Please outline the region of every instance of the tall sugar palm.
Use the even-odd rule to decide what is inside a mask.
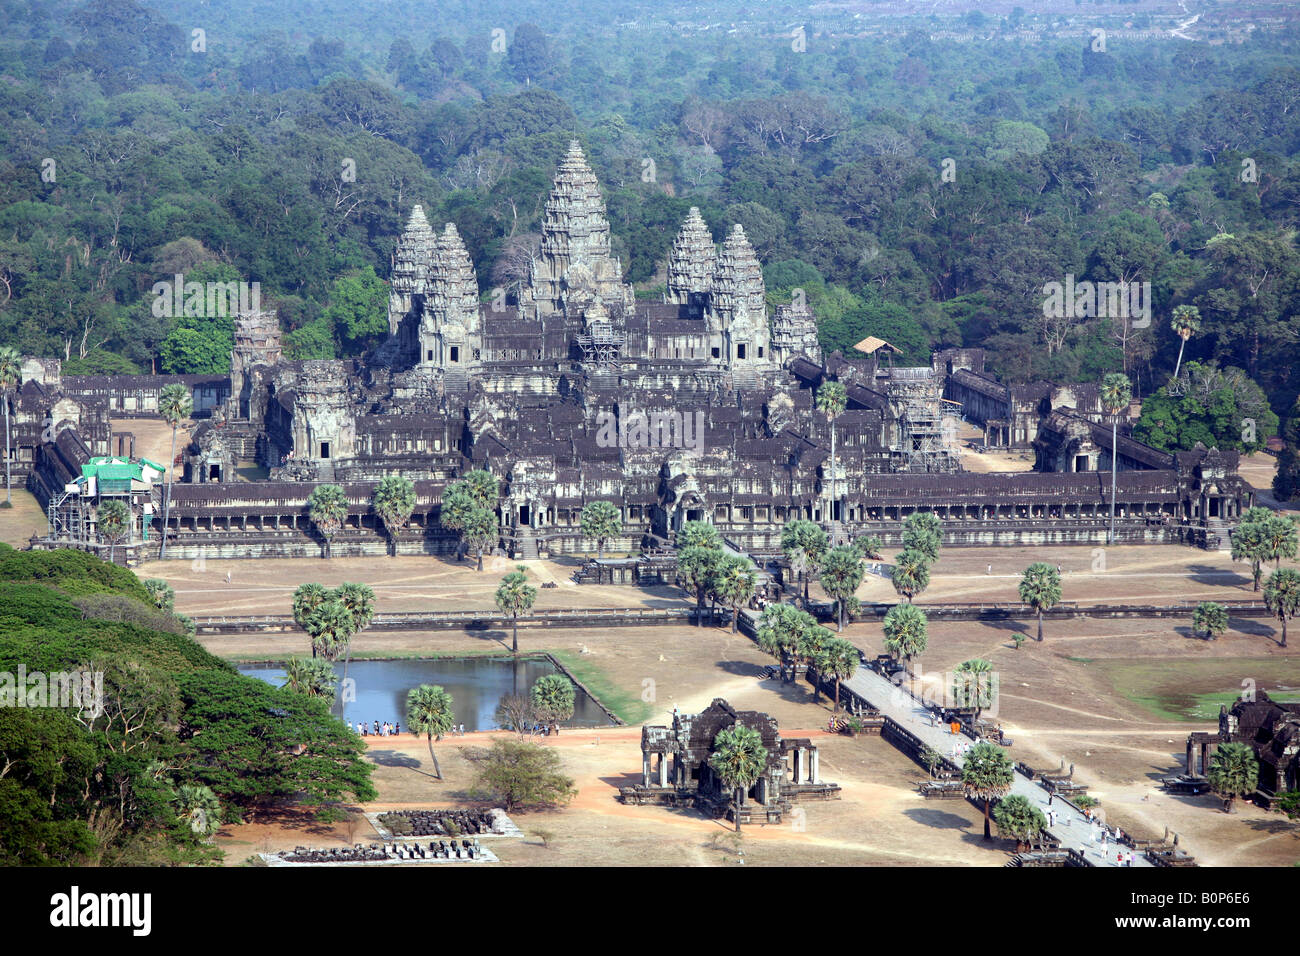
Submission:
[[[1267,536],[1264,522],[1258,521],[1244,520],[1231,532],[1231,558],[1235,561],[1245,560],[1251,564],[1254,591],[1260,591],[1263,563],[1271,557],[1271,551]]]
[[[916,551],[924,555],[931,564],[937,560],[942,541],[942,521],[931,511],[918,511],[908,516],[903,522],[902,537],[903,549]]]
[[[818,569],[829,548],[829,540],[825,532],[814,522],[804,519],[795,518],[786,522],[781,533],[780,546],[793,571],[797,570],[803,585],[803,597],[805,608],[808,603],[808,579],[811,573]]]
[[[984,800],[984,840],[991,840],[990,813],[992,802],[1001,798],[1009,792],[1014,778],[1014,770],[1010,760],[1000,747],[987,742],[981,742],[974,745],[965,755],[962,770],[962,781],[967,794]]]
[[[175,447],[177,431],[182,421],[189,417],[193,410],[193,401],[189,388],[181,383],[171,383],[161,388],[158,405],[158,412],[171,428],[171,448],[167,466],[167,478],[164,494],[163,522],[159,555],[160,559],[165,558],[168,532],[170,497],[175,465]]]
[[[794,659],[796,664],[820,666],[827,647],[834,638],[832,632],[816,623],[811,615],[806,615],[805,625],[795,636],[793,650]],[[813,683],[814,695],[814,703],[819,702],[820,682]]]
[[[1266,607],[1280,622],[1282,630],[1280,646],[1287,647],[1287,622],[1300,611],[1300,572],[1288,568],[1274,571],[1265,583],[1263,596]]]
[[[696,598],[695,626],[702,626],[704,616],[703,611],[705,599],[718,564],[726,554],[720,547],[708,547],[700,545],[692,545],[679,548],[677,568],[679,582],[683,582],[694,591]]]
[[[439,763],[433,747],[434,740],[448,734],[453,726],[454,714],[452,697],[442,686],[425,684],[411,689],[408,693],[406,709],[407,724],[414,734],[426,733],[436,778],[442,779]]]
[[[837,631],[842,632],[844,624],[846,607],[863,580],[864,572],[857,550],[847,545],[834,548],[826,557],[821,575],[819,580],[824,590],[835,599],[837,611]]]
[[[1263,521],[1263,537],[1266,543],[1269,556],[1275,561],[1275,568],[1280,566],[1281,558],[1295,559],[1299,542],[1296,523],[1290,518],[1282,515],[1271,515]]]
[[[1036,612],[1038,632],[1037,639],[1040,643],[1043,639],[1043,615],[1060,601],[1062,592],[1059,573],[1055,567],[1042,562],[1035,562],[1026,569],[1019,585],[1019,593],[1021,600]]]
[[[512,646],[512,654],[518,654],[517,627],[518,616],[525,614],[533,607],[538,593],[537,588],[527,583],[526,568],[520,564],[516,570],[509,573],[502,579],[495,595],[495,601],[497,608],[512,618],[513,641]]]
[[[552,674],[541,677],[532,687],[530,694],[534,706],[538,714],[550,727],[553,732],[559,734],[559,724],[573,717],[576,704],[576,692],[572,681],[562,674]]]
[[[1017,841],[1017,851],[1021,850],[1027,845],[1032,845],[1040,834],[1047,829],[1047,819],[1041,810],[1022,795],[1012,794],[1001,799],[993,811],[993,817],[1002,835],[1013,838]]]
[[[753,594],[756,586],[756,579],[754,569],[750,561],[744,558],[725,555],[718,563],[714,570],[710,589],[724,605],[732,609],[731,632],[735,634],[737,627],[739,608],[748,601]]]
[[[959,707],[974,709],[976,721],[984,708],[993,706],[997,696],[997,683],[991,662],[983,659],[971,659],[957,665],[953,673],[953,697]]]
[[[306,629],[310,638],[313,657],[320,657],[332,662],[350,650],[350,642],[356,625],[351,612],[345,604],[336,597],[332,596],[312,610],[306,621]]]
[[[0,403],[3,407],[5,430],[5,464],[6,506],[11,506],[11,443],[10,420],[10,402],[9,393],[11,389],[16,389],[21,380],[21,357],[17,349],[11,346],[2,346],[0,350]]]
[[[1110,522],[1108,536],[1108,544],[1114,544],[1117,486],[1117,464],[1119,456],[1117,442],[1117,429],[1120,415],[1128,409],[1132,399],[1131,384],[1126,374],[1119,373],[1108,373],[1103,378],[1100,390],[1100,397],[1103,407],[1112,417],[1112,442],[1111,453],[1112,487],[1110,509]]]
[[[676,547],[680,549],[691,547],[701,547],[713,549],[721,547],[721,538],[719,533],[713,525],[702,521],[688,521],[683,524],[676,537]]]
[[[332,539],[342,527],[347,515],[348,503],[343,489],[335,484],[322,484],[313,489],[308,500],[309,518],[325,541],[325,557],[327,561],[332,555]]]
[[[377,485],[372,498],[372,507],[382,523],[388,536],[390,554],[396,555],[396,533],[408,523],[416,505],[416,496],[413,482],[401,475],[386,475]]]
[[[332,702],[338,679],[331,664],[327,661],[317,658],[294,657],[285,662],[285,688],[302,695],[323,699]]]
[[[1174,375],[1176,379],[1180,369],[1186,343],[1200,328],[1200,316],[1199,309],[1193,305],[1180,305],[1173,310],[1171,326],[1180,339],[1180,347]]]
[[[818,665],[819,673],[834,680],[835,684],[834,710],[838,712],[839,707],[841,682],[855,676],[861,661],[861,655],[857,647],[849,641],[841,638],[835,638],[825,643]]]
[[[833,529],[837,527],[835,508],[837,500],[836,493],[836,442],[837,434],[836,419],[845,409],[847,405],[846,389],[842,382],[835,381],[825,381],[818,389],[816,395],[816,406],[827,418],[831,426],[831,447],[830,510],[826,517],[827,521]],[[832,541],[832,546],[838,542]]]
[[[1226,632],[1229,624],[1229,617],[1225,605],[1210,601],[1204,601],[1199,603],[1193,612],[1192,619],[1195,631],[1205,633],[1209,640],[1216,640],[1219,634]]]
[[[1231,742],[1219,745],[1211,757],[1206,776],[1211,788],[1226,799],[1225,812],[1231,813],[1235,799],[1240,796],[1244,797],[1254,792],[1258,784],[1259,762],[1253,750],[1247,744]]]
[[[622,526],[621,518],[618,508],[609,501],[593,501],[584,506],[580,513],[580,529],[583,536],[596,539],[598,547],[598,559],[603,557],[603,549],[606,541],[619,534]]]
[[[733,810],[736,832],[740,832],[741,807],[743,803],[743,791],[751,787],[765,769],[768,755],[757,730],[738,723],[720,731],[715,738],[713,752],[709,759],[709,766],[724,786],[731,790],[733,795]]]
[[[776,658],[783,663],[794,662],[798,640],[803,631],[816,624],[812,616],[790,604],[774,603],[765,607],[758,621],[757,636],[760,650]]]
[[[110,563],[115,563],[115,546],[130,534],[132,520],[129,508],[121,501],[113,499],[100,502],[96,514],[97,528],[99,533],[110,545]]]
[[[897,593],[907,598],[909,603],[929,585],[929,562],[925,555],[920,552],[912,550],[905,550],[896,556],[895,564],[891,572],[891,582]]]
[[[911,604],[893,606],[887,613],[883,621],[884,643],[887,651],[896,658],[902,657],[910,664],[913,658],[925,651],[928,641],[928,618],[921,609]]]
[[[346,607],[352,616],[353,623],[346,650],[343,679],[347,687],[350,658],[351,639],[369,626],[373,619],[375,611],[375,594],[371,587],[362,583],[345,583],[333,592],[333,597]],[[349,694],[344,694],[342,700],[343,715],[346,720],[346,706]]]
[[[295,590],[292,600],[292,611],[294,619],[299,627],[306,628],[306,623],[312,611],[330,597],[330,591],[317,583],[304,583]]]

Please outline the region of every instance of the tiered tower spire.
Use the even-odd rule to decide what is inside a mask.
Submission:
[[[390,335],[396,335],[402,320],[416,308],[425,290],[425,278],[432,261],[435,238],[421,205],[416,204],[396,247],[392,274],[388,319]]]
[[[749,367],[770,362],[770,333],[766,310],[764,281],[757,257],[740,224],[735,224],[728,235],[719,258],[710,299],[710,331],[719,343],[719,358],[727,368]]]
[[[699,301],[712,287],[714,275],[718,266],[718,252],[698,207],[691,207],[674,241],[668,266],[667,289],[668,301],[679,304],[689,304]]]
[[[471,364],[480,339],[481,329],[478,298],[478,287],[472,261],[454,224],[448,222],[435,242],[429,269],[426,276],[423,313],[420,329],[421,364],[442,367]]]

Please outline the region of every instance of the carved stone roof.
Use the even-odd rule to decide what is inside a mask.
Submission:
[[[704,293],[711,289],[718,262],[718,254],[707,226],[698,208],[693,205],[674,240],[668,265],[667,288],[669,300],[675,303],[687,303],[692,293]]]

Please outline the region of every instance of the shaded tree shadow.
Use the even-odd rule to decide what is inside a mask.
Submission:
[[[1268,820],[1252,820],[1246,822],[1249,828],[1258,832],[1267,833],[1275,835],[1290,832],[1300,837],[1300,823],[1287,819],[1270,819]]]
[[[715,666],[727,673],[736,675],[753,677],[757,679],[763,676],[766,665],[740,661],[718,661]]]
[[[1189,567],[1190,579],[1199,584],[1225,586],[1251,586],[1253,579],[1251,574],[1229,569],[1218,568],[1207,565],[1196,564]]]
[[[932,828],[945,829],[969,829],[973,826],[970,821],[958,815],[937,809],[911,809],[904,811],[904,815],[919,823]]]
[[[597,779],[616,789],[637,786],[643,782],[643,776],[639,773],[629,773],[620,774],[616,776],[602,776]],[[652,777],[655,775],[652,770]]]
[[[982,620],[979,622],[982,626],[997,630],[1002,630],[1021,633],[1032,639],[1033,635],[1029,632],[1029,625],[1022,621],[1014,619],[1000,619],[998,620]]]
[[[369,751],[367,755],[375,764],[385,767],[412,770],[417,773],[434,779],[438,779],[434,773],[420,769],[423,765],[421,761],[402,753],[389,750],[380,750],[378,751]]]
[[[1272,638],[1275,642],[1280,640],[1280,629],[1253,619],[1231,617],[1229,621],[1229,629],[1244,634]]]

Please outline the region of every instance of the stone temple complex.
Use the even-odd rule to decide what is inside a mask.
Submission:
[[[893,367],[890,343],[867,338],[852,357],[821,354],[813,313],[801,303],[770,305],[757,257],[741,225],[727,225],[720,247],[696,209],[691,209],[671,247],[664,290],[655,301],[638,300],[611,251],[609,223],[597,181],[576,141],[560,162],[544,215],[540,248],[516,293],[482,288],[454,222],[435,229],[416,205],[397,245],[388,310],[389,339],[364,359],[307,362],[284,359],[276,314],[257,311],[238,315],[230,376],[62,376],[57,361],[28,358],[14,403],[14,469],[51,513],[51,534],[39,546],[98,546],[69,538],[66,528],[92,529],[95,500],[70,488],[91,457],[133,454],[128,418],[156,416],[158,393],[167,382],[183,381],[194,394],[197,426],[177,442],[178,476],[167,512],[167,555],[179,558],[319,555],[305,505],[317,482],[340,483],[350,501],[347,522],[332,544],[334,554],[385,554],[387,538],[370,504],[375,482],[390,473],[414,480],[418,505],[409,527],[395,537],[398,554],[450,554],[459,543],[437,520],[443,487],[472,468],[488,469],[501,480],[499,546],[518,559],[595,549],[579,532],[579,510],[596,499],[616,503],[624,524],[613,551],[662,547],[687,520],[711,521],[739,551],[775,553],[783,523],[796,516],[821,522],[846,536],[870,532],[897,544],[902,520],[915,510],[933,510],[944,522],[946,545],[1104,543],[1110,511],[1110,458],[1118,458],[1118,541],[1225,547],[1232,522],[1251,502],[1250,488],[1236,475],[1236,454],[1201,448],[1170,456],[1120,433],[1116,449],[1094,385],[1004,385],[987,374],[980,349],[944,350],[922,367]],[[954,440],[957,416],[984,428],[987,442],[1034,455],[1034,473],[962,473]],[[116,550],[133,561],[154,553],[163,531],[162,490],[157,488],[130,541]],[[836,420],[834,461],[831,423],[813,402],[816,389],[829,379],[844,383],[849,404]],[[236,470],[257,468],[262,480],[244,480]]]

